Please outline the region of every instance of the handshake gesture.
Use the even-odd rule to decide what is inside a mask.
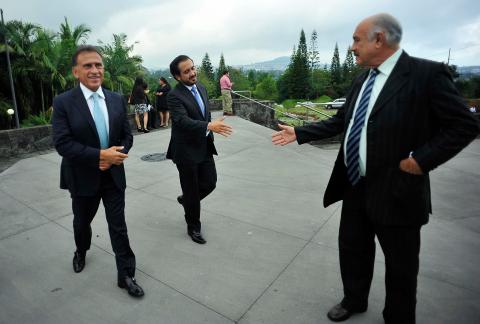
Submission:
[[[207,129],[215,133],[217,133],[225,137],[226,137],[230,136],[233,132],[233,128],[229,125],[224,122],[225,117],[221,117],[213,121],[208,123]]]

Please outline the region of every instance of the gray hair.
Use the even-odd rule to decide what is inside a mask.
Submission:
[[[388,46],[394,47],[400,43],[402,36],[402,28],[398,20],[389,14],[381,13],[371,17],[372,21],[372,27],[368,33],[368,38],[371,42],[374,39],[376,34],[380,32],[384,32],[386,40]]]

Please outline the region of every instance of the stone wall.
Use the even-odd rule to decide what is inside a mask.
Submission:
[[[234,99],[232,108],[235,115],[242,118],[269,128],[275,128],[278,122],[275,118],[275,112],[273,109],[273,101],[259,101],[260,103],[255,102],[245,99]]]
[[[21,154],[29,153],[38,151],[47,150],[53,147],[51,136],[51,125],[45,125],[41,126],[38,126],[26,128],[7,130],[0,131],[0,157],[9,157]]]
[[[52,129],[51,125],[38,126],[26,128],[7,130],[0,130],[0,157],[12,157],[18,155],[46,150],[53,148],[52,138],[51,137]],[[275,119],[275,111],[264,106],[273,107],[273,101],[261,101],[260,104],[244,99],[233,99],[233,110],[236,116],[264,126],[273,129],[277,129],[278,120]],[[337,143],[341,141],[341,136],[335,137],[312,143],[318,145],[330,143]],[[220,99],[210,100],[211,110],[222,110],[222,104]],[[129,114],[129,120],[131,129],[136,130],[134,119],[134,114]],[[476,117],[480,120],[480,113],[475,113]],[[132,134],[136,134],[135,130]]]

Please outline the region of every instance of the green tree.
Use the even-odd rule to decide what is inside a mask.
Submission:
[[[131,45],[127,45],[127,36],[124,34],[113,34],[113,42],[110,44],[105,44],[99,41],[105,68],[105,80],[104,84],[112,90],[125,94],[130,93],[132,87],[136,76],[145,74],[144,70],[141,64],[143,60],[139,55],[132,55],[135,43]]]
[[[223,73],[227,68],[224,57],[223,53],[221,53],[219,64],[219,65],[216,71],[215,87],[216,91],[215,96],[216,97],[220,96],[221,92],[220,86],[219,82],[221,77],[222,77]]]
[[[300,35],[299,43],[295,55],[293,59],[293,63],[291,68],[290,81],[292,91],[290,95],[291,98],[307,98],[311,92],[311,83],[309,61],[309,56],[307,48],[306,40],[304,32],[302,28]]]
[[[317,46],[317,41],[318,35],[315,29],[313,31],[310,38],[309,60],[311,77],[311,94],[308,96],[312,98],[316,98],[320,95],[318,91],[320,87],[316,85],[315,84],[315,71],[318,70],[319,62],[319,52]]]
[[[339,56],[338,44],[336,43],[333,56],[332,61],[330,68],[331,78],[331,82],[333,87],[340,85],[342,81],[342,75]]]
[[[215,79],[214,70],[211,62],[208,53],[206,53],[202,61],[201,68],[200,67],[201,70],[210,81],[214,82]]]
[[[76,86],[76,80],[71,72],[71,59],[79,44],[85,44],[91,29],[84,24],[81,24],[72,28],[68,22],[66,16],[64,22],[60,24],[60,30],[59,34],[60,40],[58,62],[56,62],[57,70],[66,78],[66,88],[70,88]],[[63,89],[55,89],[58,90],[65,90]]]
[[[253,93],[255,98],[262,99],[271,100],[275,100],[278,98],[278,94],[275,80],[269,75],[267,75],[262,81],[258,83]]]

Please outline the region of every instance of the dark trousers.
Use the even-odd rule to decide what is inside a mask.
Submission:
[[[188,231],[201,231],[200,212],[200,201],[211,193],[216,188],[217,177],[214,159],[211,155],[203,162],[196,164],[176,164],[179,173],[183,196],[183,205],[185,213],[185,219],[187,223],[187,227]]]
[[[156,108],[152,107],[148,114],[149,115],[148,120],[149,128],[153,128],[157,127],[157,120],[159,119],[158,116],[158,112]]]
[[[397,323],[408,324],[415,323],[416,296],[417,278],[419,268],[420,226],[386,226],[375,224],[370,221],[366,211],[365,181],[361,180],[355,187],[348,189],[345,195],[342,209],[339,236],[340,265],[344,291],[343,306],[348,309],[360,311],[365,310],[368,305],[368,297],[374,268],[375,252],[375,235],[376,235],[383,251],[385,258],[386,271],[385,276],[386,296],[383,314],[386,324]]]
[[[125,206],[125,191],[117,188],[112,178],[110,171],[104,171],[102,174],[101,183],[99,191],[96,196],[72,196],[72,206],[74,217],[73,221],[74,237],[78,253],[85,253],[89,250],[91,243],[92,231],[90,225],[99,207],[100,200],[102,200],[105,210],[112,247],[115,254],[116,263],[119,277],[129,276],[133,277],[135,273],[135,256],[130,247],[125,220],[124,208]]]

